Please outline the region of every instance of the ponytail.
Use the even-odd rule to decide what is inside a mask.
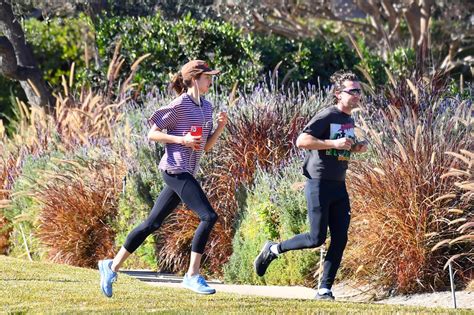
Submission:
[[[187,87],[184,82],[181,72],[177,72],[173,77],[170,84],[170,89],[175,91],[179,96],[187,91]]]

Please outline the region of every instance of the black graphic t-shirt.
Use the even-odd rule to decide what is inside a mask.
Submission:
[[[303,167],[303,173],[307,178],[344,181],[346,172],[350,158],[351,152],[346,150],[328,149],[330,150],[307,150]],[[303,132],[310,134],[314,137],[322,140],[331,139],[337,139],[347,137],[355,141],[354,128],[354,121],[351,116],[341,111],[335,106],[331,106],[316,114],[305,127]]]

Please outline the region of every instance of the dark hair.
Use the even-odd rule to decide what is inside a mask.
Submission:
[[[188,88],[192,86],[192,80],[184,80],[180,70],[173,77],[171,81],[169,86],[170,90],[174,90],[178,95],[180,95],[186,92]],[[200,79],[199,78],[201,74],[199,74],[192,78],[198,79]]]
[[[353,72],[345,70],[340,70],[331,75],[330,80],[330,81],[333,85],[333,91],[340,91],[344,88],[343,83],[345,81],[359,81],[359,78]]]

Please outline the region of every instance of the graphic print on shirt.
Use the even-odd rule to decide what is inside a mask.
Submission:
[[[349,123],[345,124],[330,124],[330,140],[334,140],[346,137],[351,139],[355,142],[356,141],[355,136],[353,123]],[[326,151],[326,155],[330,155],[335,156],[340,160],[348,161],[350,158],[351,152],[347,150],[330,149]]]

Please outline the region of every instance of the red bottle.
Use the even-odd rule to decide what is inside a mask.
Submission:
[[[191,126],[191,130],[190,132],[192,136],[202,136],[202,126]]]

